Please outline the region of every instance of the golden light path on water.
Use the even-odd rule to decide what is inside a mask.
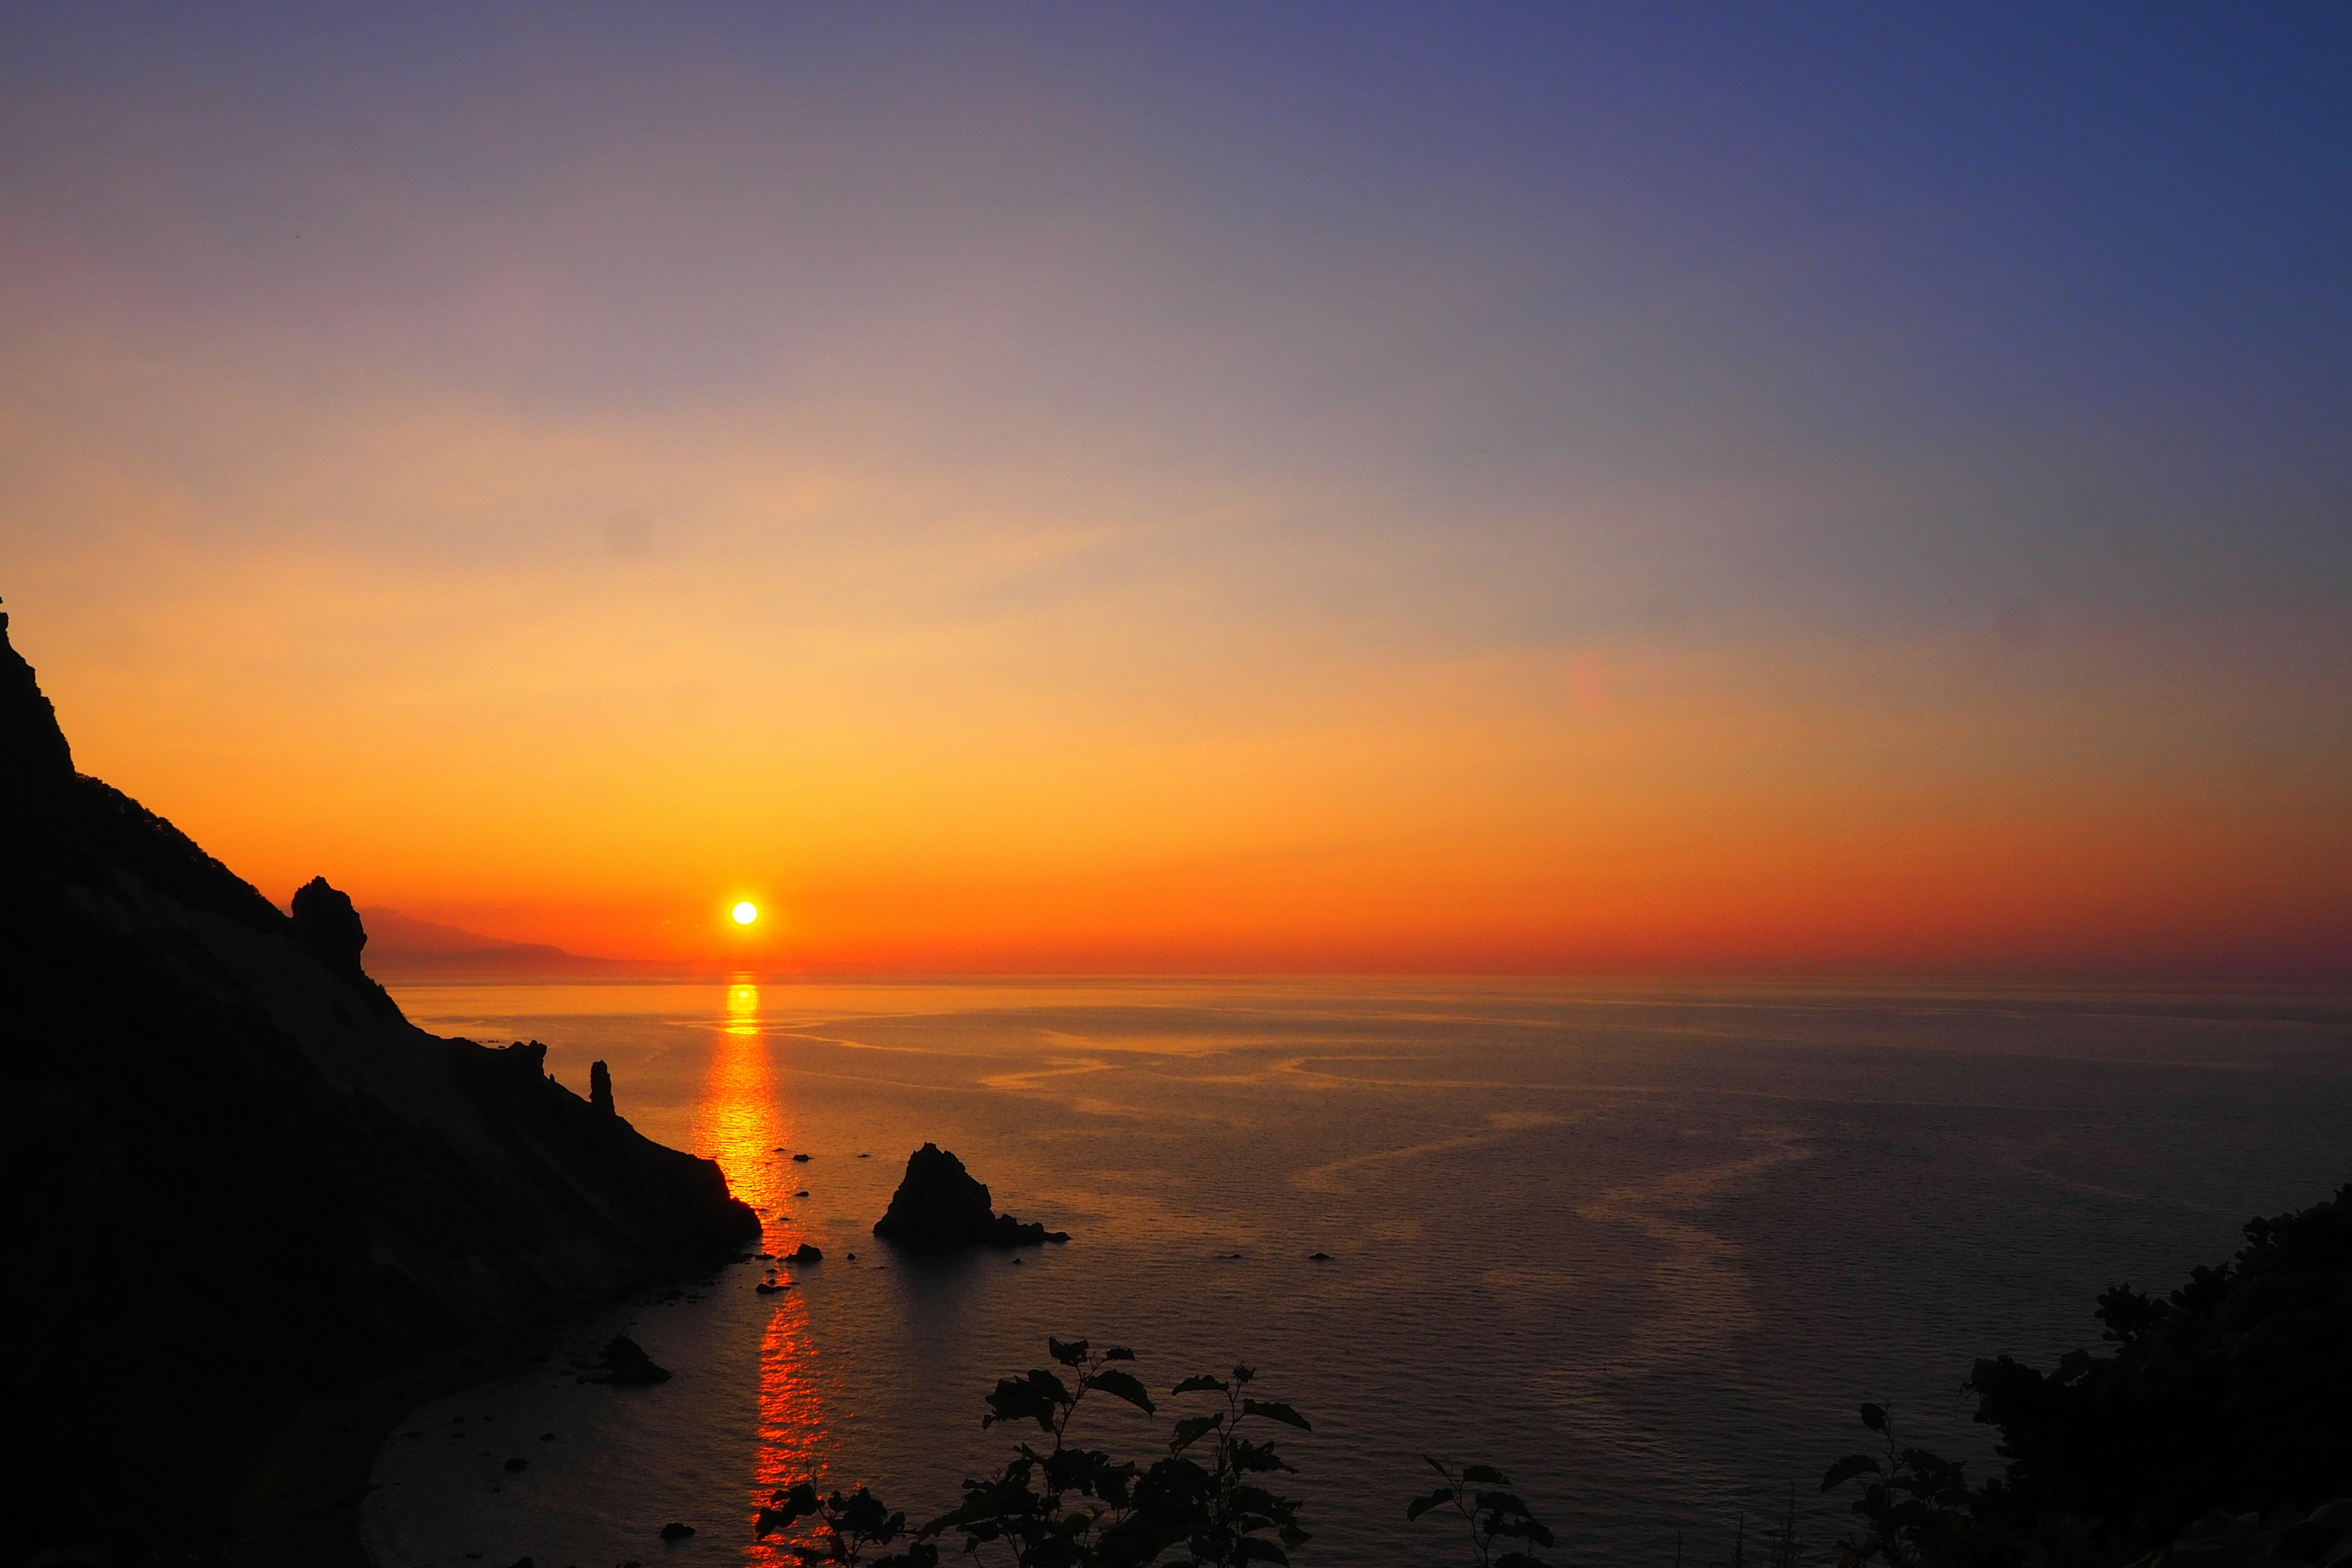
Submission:
[[[725,1020],[718,1031],[690,1133],[692,1149],[719,1162],[733,1194],[762,1215],[762,1251],[784,1255],[802,1239],[787,1217],[793,1172],[791,1133],[780,1106],[755,984],[738,981],[727,989]],[[825,1444],[805,1303],[795,1288],[767,1298],[772,1304],[759,1352],[757,1432],[743,1535],[748,1541],[757,1510],[776,1489],[818,1474]],[[745,1547],[744,1561],[756,1563],[796,1563],[778,1536]]]

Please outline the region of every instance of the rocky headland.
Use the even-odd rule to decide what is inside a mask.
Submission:
[[[543,1047],[488,1047],[418,1030],[362,966],[366,933],[348,898],[316,879],[283,912],[158,815],[74,766],[66,735],[0,617],[0,1262],[1,1463],[13,1525],[0,1563],[62,1548],[89,1562],[252,1560],[268,1552],[236,1538],[238,1500],[269,1489],[259,1458],[303,1411],[452,1348],[506,1334],[577,1304],[706,1263],[758,1236],[757,1216],[730,1196],[716,1164],[651,1142],[609,1109],[592,1106],[546,1076]]]

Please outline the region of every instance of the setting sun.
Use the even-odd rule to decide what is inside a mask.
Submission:
[[[733,921],[740,925],[750,926],[758,919],[759,912],[756,906],[749,901],[741,901],[734,905],[731,913]]]

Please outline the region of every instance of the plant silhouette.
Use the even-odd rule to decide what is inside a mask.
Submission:
[[[1845,1544],[1845,1562],[1916,1568],[2134,1563],[2161,1553],[2203,1563],[2352,1561],[2352,1184],[2316,1205],[2245,1224],[2246,1244],[2224,1265],[2193,1268],[2186,1284],[2161,1300],[2120,1285],[2096,1299],[2106,1352],[2072,1351],[2046,1373],[2007,1357],[1978,1361],[1963,1386],[1978,1396],[1977,1421],[1998,1429],[2003,1474],[1971,1485],[1961,1464],[1897,1442],[1889,1413],[1877,1404],[1861,1405],[1862,1425],[1882,1438],[1881,1454],[1851,1454],[1828,1468],[1822,1490],[1862,1483],[1852,1509],[1863,1526]]]
[[[1048,1339],[1053,1366],[1003,1378],[987,1398],[982,1426],[1034,1424],[1041,1437],[1023,1440],[1000,1470],[965,1482],[961,1504],[908,1533],[905,1520],[863,1489],[820,1497],[812,1481],[779,1490],[755,1521],[756,1537],[798,1529],[809,1538],[786,1546],[805,1563],[867,1564],[867,1568],[933,1568],[940,1559],[936,1538],[959,1535],[967,1555],[1003,1559],[1022,1568],[1138,1568],[1157,1562],[1227,1568],[1255,1563],[1288,1563],[1288,1552],[1310,1539],[1297,1520],[1298,1502],[1272,1489],[1273,1478],[1294,1469],[1275,1447],[1273,1427],[1311,1430],[1308,1420],[1288,1404],[1255,1395],[1253,1368],[1235,1365],[1225,1376],[1196,1375],[1177,1383],[1164,1395],[1191,1412],[1173,1415],[1164,1454],[1146,1467],[1077,1441],[1072,1427],[1090,1395],[1105,1395],[1157,1416],[1160,1404],[1129,1367],[1135,1353],[1125,1347]]]
[[[1409,1522],[1437,1510],[1450,1510],[1466,1524],[1477,1562],[1485,1568],[1548,1568],[1547,1564],[1517,1544],[1520,1542],[1549,1548],[1555,1544],[1551,1531],[1538,1521],[1522,1500],[1509,1489],[1513,1484],[1508,1475],[1490,1466],[1473,1464],[1457,1471],[1434,1458],[1423,1457],[1444,1483],[1411,1502],[1405,1513]]]

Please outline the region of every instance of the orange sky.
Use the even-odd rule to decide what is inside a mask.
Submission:
[[[2240,696],[2262,672],[2211,670],[2204,687],[2137,689],[2134,649],[2086,650],[2054,671],[1985,645],[1609,650],[1349,663],[1301,649],[1255,681],[1104,627],[1087,646],[1128,675],[1107,690],[1097,670],[1031,667],[1045,634],[1021,625],[970,638],[952,658],[702,613],[667,616],[615,582],[594,605],[440,622],[428,644],[400,636],[400,595],[326,597],[315,579],[265,624],[209,600],[187,618],[79,628],[19,609],[16,632],[58,703],[82,765],[132,789],[276,897],[321,871],[366,903],[580,952],[818,971],[1488,969],[1953,971],[2046,974],[2332,973],[2339,964],[2352,861],[2343,796],[2309,782],[2310,759],[2271,749]],[[748,935],[722,918],[739,896],[766,911]]]
[[[0,61],[0,589],[84,766],[168,816],[274,898],[322,873],[364,904],[582,952],[802,971],[1600,970],[2203,976],[2352,975],[2352,479],[2346,221],[2309,139],[2294,40],[2214,43],[2150,32],[2094,96],[2037,37],[1947,72],[1966,39],[1747,38],[1528,15],[1448,46],[1366,16],[1352,51],[1271,16],[1247,41],[1139,13],[1042,32],[974,14],[898,32],[875,16],[799,15],[666,28],[606,16],[551,39],[491,26],[459,50],[362,18],[118,35],[36,16]],[[2189,129],[2160,86],[2176,64],[2241,111]],[[768,910],[749,935],[723,919],[739,896]]]

